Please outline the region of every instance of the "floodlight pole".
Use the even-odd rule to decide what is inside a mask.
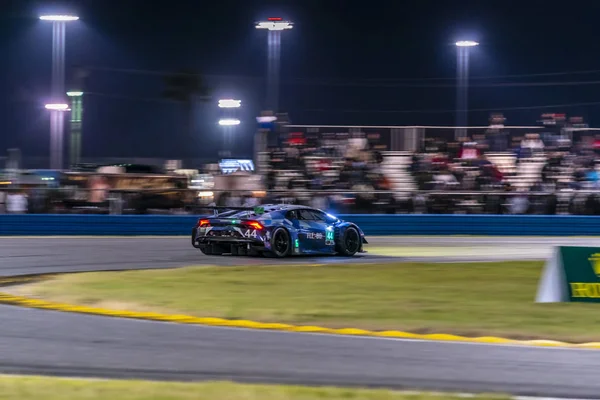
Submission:
[[[291,22],[282,20],[282,18],[270,18],[266,21],[257,22],[256,29],[268,29],[268,55],[267,78],[267,109],[277,112],[279,101],[280,58],[281,48],[281,33],[283,30],[292,29],[293,25]]]
[[[457,50],[457,95],[456,106],[457,110],[456,121],[457,129],[455,133],[455,138],[463,138],[467,136],[468,116],[468,87],[469,65],[469,54],[470,48],[478,45],[479,43],[472,41],[459,41],[455,43]]]
[[[234,133],[236,131],[235,127],[240,124],[240,120],[238,118],[238,111],[241,107],[241,100],[228,98],[230,99],[220,99],[218,105],[221,110],[220,114],[219,125],[221,126],[223,133],[223,153],[227,152],[233,139]]]
[[[279,67],[280,63],[281,41],[281,31],[268,30],[268,69],[267,73],[268,77],[267,106],[274,111],[278,111],[279,95],[279,86],[280,74]]]
[[[81,139],[82,129],[83,107],[83,92],[79,91],[71,91],[66,93],[71,100],[71,110],[72,108],[70,123],[70,164],[73,165],[80,163],[81,153]]]
[[[53,21],[52,75],[52,101],[56,103],[64,102],[63,98],[65,83],[65,68],[64,64],[65,50],[65,35],[66,23],[63,21]],[[50,168],[60,170],[63,166],[63,146],[64,124],[64,115],[62,111],[50,110],[51,124],[51,153]]]
[[[51,21],[53,30],[52,39],[52,69],[51,98],[53,104],[65,103],[65,40],[66,22],[71,21],[75,21],[79,17],[64,15],[46,15],[39,18],[45,21]],[[63,168],[63,146],[64,124],[64,115],[62,111],[52,109],[50,112],[50,168],[59,170]]]

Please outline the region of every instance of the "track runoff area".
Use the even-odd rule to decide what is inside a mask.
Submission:
[[[371,238],[367,256],[346,260],[334,257],[269,261],[269,266],[262,259],[224,256],[204,256],[183,238],[54,238],[0,239],[3,260],[1,268],[5,276],[51,273],[24,284],[5,287],[3,298],[6,303],[79,313],[102,314],[129,318],[176,315],[194,318],[201,324],[252,327],[235,321],[249,321],[264,325],[260,329],[284,329],[308,332],[312,331],[345,335],[362,335],[465,342],[519,344],[584,348],[599,348],[596,325],[597,305],[589,304],[600,300],[600,248],[592,247],[594,239],[496,238],[387,238]],[[29,385],[33,382],[14,377],[0,382],[1,387]],[[267,390],[284,391],[288,398],[312,396],[309,392],[298,394],[286,387],[271,387]],[[129,269],[133,271],[66,274],[62,272]],[[47,382],[43,385],[78,386],[73,381]],[[235,386],[225,390],[252,392],[257,387]],[[345,397],[334,390],[323,396],[332,398]],[[200,385],[195,389],[186,386],[186,390],[206,391],[208,387]],[[381,396],[380,392],[364,393],[365,398]],[[140,255],[140,261],[130,259],[132,254]],[[393,397],[409,395],[395,392]],[[168,387],[175,394],[180,389]],[[565,302],[575,303],[566,308]]]

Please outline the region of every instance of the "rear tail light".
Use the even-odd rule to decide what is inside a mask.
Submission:
[[[203,219],[198,221],[198,227],[206,227],[210,226],[210,221],[207,219]]]
[[[259,222],[255,221],[248,221],[250,222],[246,222],[245,224],[250,227],[257,230],[262,230],[264,227]]]

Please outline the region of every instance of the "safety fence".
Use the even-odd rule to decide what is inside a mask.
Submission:
[[[342,219],[356,223],[369,235],[473,235],[496,236],[600,236],[600,216],[585,216],[509,215],[505,216],[489,215],[372,215],[338,215]],[[164,236],[182,236],[191,235],[191,230],[201,215],[179,215],[171,216],[149,215],[11,215],[0,215],[0,236]]]

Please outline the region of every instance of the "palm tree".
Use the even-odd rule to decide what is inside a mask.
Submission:
[[[196,106],[201,102],[208,102],[211,98],[211,90],[206,86],[202,75],[192,70],[187,69],[165,76],[166,89],[162,95],[166,98],[181,103],[184,107],[186,117],[185,142],[190,143],[195,143],[196,141],[194,118]],[[193,152],[198,147],[192,146],[185,146]]]

